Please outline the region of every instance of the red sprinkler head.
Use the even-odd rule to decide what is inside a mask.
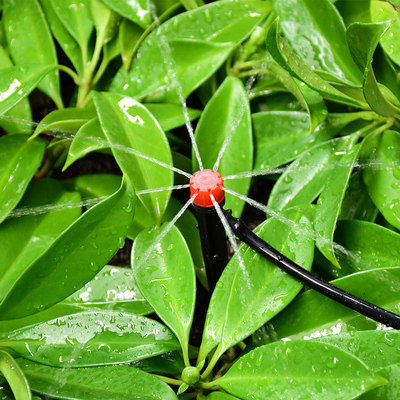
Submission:
[[[206,169],[201,171],[197,171],[190,179],[190,193],[191,197],[197,195],[193,202],[196,206],[203,207],[213,207],[213,203],[210,194],[212,194],[214,198],[217,203],[221,203],[225,197],[225,193],[223,189],[223,179],[219,173],[210,169]]]

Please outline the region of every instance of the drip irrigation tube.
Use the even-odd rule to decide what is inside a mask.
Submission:
[[[307,285],[307,286],[332,299],[376,321],[389,326],[395,329],[400,329],[400,316],[396,314],[372,304],[357,297],[319,278],[287,258],[256,235],[239,219],[233,217],[231,210],[224,210],[225,216],[232,230],[238,238],[264,257],[268,259],[285,272]]]

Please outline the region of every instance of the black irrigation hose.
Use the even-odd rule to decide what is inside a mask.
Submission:
[[[230,210],[224,210],[225,215],[232,230],[238,238],[264,257],[268,259],[285,272],[307,285],[307,286],[332,299],[376,321],[384,324],[396,329],[400,329],[400,316],[363,300],[319,278],[290,260],[253,233],[241,220],[233,217]]]

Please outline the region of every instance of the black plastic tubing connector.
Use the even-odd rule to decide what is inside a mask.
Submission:
[[[400,329],[400,316],[396,314],[372,304],[357,297],[321,279],[290,260],[253,233],[241,220],[233,217],[230,210],[224,210],[225,215],[232,230],[238,238],[264,257],[268,259],[285,272],[302,282],[309,287],[330,298],[348,307],[361,314],[381,323],[396,329]]]

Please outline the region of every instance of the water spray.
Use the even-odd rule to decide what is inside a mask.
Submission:
[[[223,207],[225,198],[225,193],[223,185],[223,179],[218,172],[207,169],[195,173],[190,180],[191,196],[197,195],[193,203],[197,216],[203,253],[210,289],[213,290],[228,260],[225,229],[214,205],[213,200]],[[400,329],[400,316],[357,297],[343,290],[320,278],[293,262],[256,235],[239,219],[233,217],[231,210],[222,209],[229,226],[238,239],[245,243],[261,255],[273,263],[282,270],[309,287],[365,316],[395,329]]]

